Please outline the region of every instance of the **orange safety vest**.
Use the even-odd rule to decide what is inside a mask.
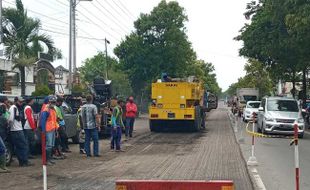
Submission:
[[[46,122],[46,132],[54,131],[55,130],[59,128],[59,126],[57,120],[57,115],[55,110],[53,109],[49,109],[47,105],[44,109],[44,111],[50,112],[49,113],[49,115]]]

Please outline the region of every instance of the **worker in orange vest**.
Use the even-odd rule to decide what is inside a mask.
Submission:
[[[57,117],[56,110],[55,110],[57,98],[54,96],[50,96],[49,98],[49,102],[42,110],[40,118],[40,126],[42,129],[42,131],[46,133],[46,156],[47,164],[50,165],[54,165],[55,163],[52,159],[52,150],[55,144],[55,138],[58,127]]]

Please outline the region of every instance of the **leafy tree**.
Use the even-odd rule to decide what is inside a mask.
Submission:
[[[259,96],[262,97],[268,95],[270,95],[273,90],[273,83],[270,77],[268,72],[265,68],[263,64],[258,61],[253,59],[249,59],[248,63],[245,65],[244,70],[246,71],[246,75],[243,77],[239,78],[237,83],[233,83],[228,89],[225,93],[231,96],[236,94],[236,90],[239,88],[255,88],[259,89]]]
[[[32,91],[32,96],[47,96],[55,93],[46,85],[38,85],[37,84],[36,89],[33,93]]]
[[[310,38],[309,28],[310,18],[309,14],[310,8],[308,1],[304,0],[261,0],[257,3],[254,1],[248,4],[246,13],[245,14],[247,18],[251,18],[251,23],[244,26],[241,30],[241,34],[235,39],[244,41],[244,45],[240,51],[240,55],[256,59],[263,63],[265,67],[269,70],[273,78],[281,79],[289,77],[291,78],[287,81],[293,81],[293,96],[295,96],[295,82],[298,81],[298,75],[301,70],[303,74],[304,91],[306,91],[306,72],[309,65],[309,48],[308,41]]]
[[[148,89],[152,81],[160,77],[162,72],[167,72],[170,76],[179,77],[187,76],[187,74],[189,69],[196,59],[196,56],[187,37],[186,32],[185,23],[188,19],[184,11],[184,8],[180,7],[178,3],[173,1],[167,3],[165,0],[163,0],[152,10],[150,14],[141,14],[138,20],[134,22],[135,30],[133,33],[128,36],[115,48],[114,52],[120,60],[123,70],[128,74],[131,84],[135,93],[140,93]]]
[[[24,8],[21,0],[16,0],[16,8],[4,8],[3,11],[3,24],[2,22],[4,37],[3,35],[4,44],[6,47],[6,57],[12,60],[14,64],[14,68],[19,68],[21,75],[21,94],[25,96],[25,68],[33,64],[37,59],[37,53],[47,49],[49,54],[61,56],[61,53],[54,46],[52,39],[48,36],[44,34],[39,34],[40,24],[39,20],[28,17],[27,12]]]
[[[214,72],[215,70],[214,65],[211,63],[206,63],[205,61],[201,60],[196,60],[195,63],[190,66],[191,68],[189,69],[187,74],[189,75],[193,75],[197,77],[202,81],[203,81],[205,85],[207,90],[218,95],[221,93],[221,89],[218,84],[217,82],[216,75]]]
[[[109,76],[109,80],[112,80],[112,91],[115,93],[126,97],[132,94],[132,90],[129,82],[128,77],[121,69],[119,64],[117,60],[108,56],[109,69],[108,70]],[[82,79],[87,83],[90,84],[92,83],[94,79],[98,77],[105,78],[106,64],[106,58],[104,53],[100,52],[98,54],[91,58],[86,59],[86,60],[84,64],[79,70],[80,70]]]

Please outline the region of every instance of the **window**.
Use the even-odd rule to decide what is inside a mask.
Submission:
[[[254,103],[249,103],[247,106],[247,108],[259,108],[260,104],[260,102],[252,102]]]
[[[269,100],[267,106],[268,111],[276,111],[293,112],[298,112],[299,110],[297,102],[293,100]]]

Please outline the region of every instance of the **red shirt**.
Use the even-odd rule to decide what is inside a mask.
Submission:
[[[135,103],[131,103],[129,101],[126,105],[126,117],[132,117],[130,118],[135,117],[136,117],[137,109],[137,107]]]

